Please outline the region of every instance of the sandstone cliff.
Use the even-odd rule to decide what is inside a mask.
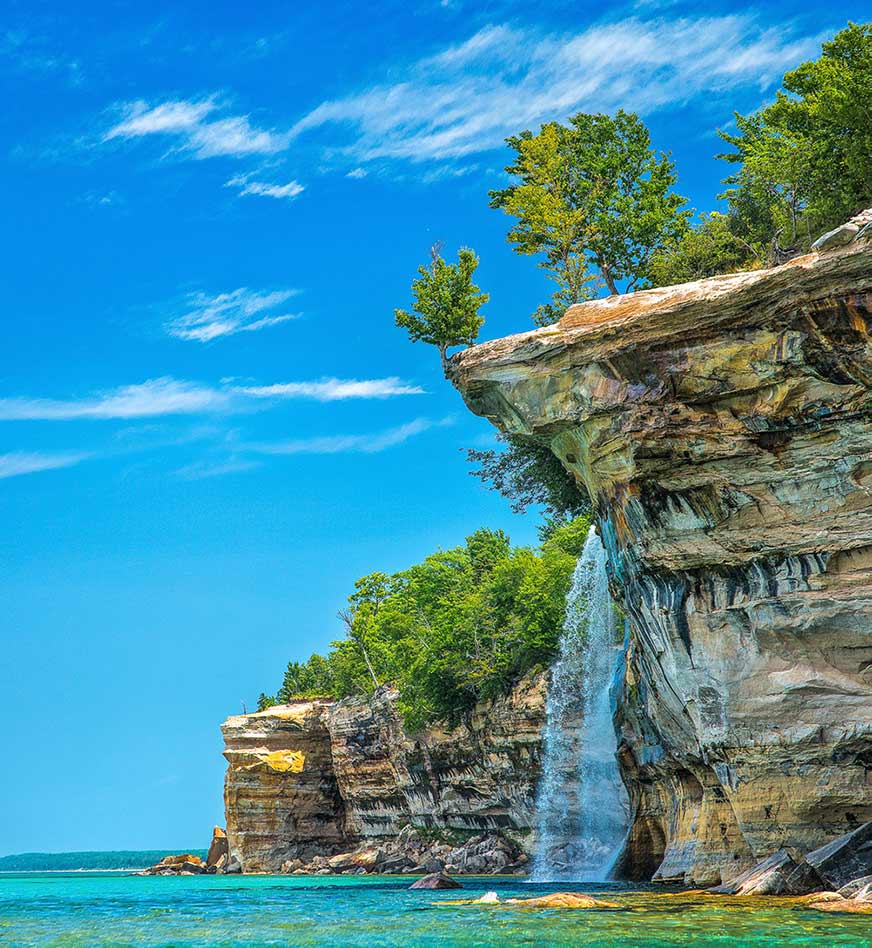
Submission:
[[[872,818],[872,347],[872,243],[861,234],[862,220],[842,234],[851,243],[793,260],[785,266],[576,305],[554,326],[476,346],[452,358],[452,377],[470,407],[505,431],[540,436],[591,494],[608,554],[613,593],[621,598],[629,619],[630,643],[616,717],[621,765],[635,815],[620,869],[628,876],[715,884],[785,845],[806,851]]]
[[[254,714],[230,717],[222,727],[228,768],[225,783],[225,803],[230,852],[241,861],[245,871],[277,871],[285,862],[341,853],[363,843],[376,844],[395,840],[406,826],[471,833],[509,832],[522,842],[532,825],[535,787],[539,772],[540,735],[545,713],[545,675],[525,678],[508,697],[476,708],[468,723],[451,731],[435,727],[417,734],[407,734],[394,706],[395,693],[383,687],[370,699],[300,701]]]

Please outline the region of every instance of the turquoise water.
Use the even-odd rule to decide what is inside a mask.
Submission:
[[[872,917],[825,914],[778,900],[754,900],[562,884],[565,890],[600,893],[621,906],[609,911],[569,911],[433,905],[460,897],[473,898],[493,889],[502,897],[531,895],[554,890],[554,885],[532,885],[516,880],[476,877],[464,879],[465,890],[444,892],[410,891],[408,877],[281,877],[277,876],[141,877],[79,873],[0,876],[0,943],[4,946],[213,946],[440,946],[600,946],[604,948],[656,948],[679,945],[706,948],[713,946],[872,946]]]

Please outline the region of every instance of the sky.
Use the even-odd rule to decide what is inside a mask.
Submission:
[[[376,570],[396,571],[484,526],[504,528],[519,543],[535,543],[536,514],[518,515],[470,476],[463,448],[493,445],[493,432],[441,377],[437,352],[409,341],[393,324],[393,309],[410,305],[409,283],[437,239],[450,258],[465,244],[481,254],[478,282],[490,295],[483,338],[531,329],[530,315],[552,292],[535,259],[515,255],[505,241],[509,219],[488,207],[487,191],[505,185],[506,136],[581,111],[637,110],[649,125],[655,146],[673,153],[681,191],[699,211],[714,209],[723,167],[716,130],[771,98],[785,70],[818,53],[821,41],[863,13],[861,4],[599,3],[419,0],[400,3],[56,2],[6,0],[0,31],[0,175],[5,216],[0,327],[0,701],[4,727],[4,778],[0,783],[0,852],[203,847],[223,818],[220,722],[278,686],[285,664],[324,647],[342,633],[336,616],[357,577]]]

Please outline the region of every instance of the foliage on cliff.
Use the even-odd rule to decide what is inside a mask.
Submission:
[[[398,327],[406,329],[412,342],[422,341],[437,347],[444,372],[447,366],[447,348],[455,346],[473,344],[484,321],[478,310],[490,299],[472,280],[480,260],[470,248],[460,248],[457,264],[444,261],[438,244],[431,248],[431,262],[429,267],[423,266],[418,267],[419,277],[412,282],[413,305],[412,312],[395,308],[395,322]]]
[[[568,306],[594,297],[596,283],[604,283],[610,293],[620,293],[619,284],[631,289],[646,282],[653,253],[677,241],[687,229],[688,212],[682,209],[687,200],[672,191],[676,178],[670,157],[652,150],[648,128],[635,114],[618,110],[615,115],[579,113],[569,118],[567,126],[553,121],[542,126],[538,134],[527,131],[506,140],[516,155],[506,170],[516,180],[507,188],[490,192],[491,204],[517,219],[507,238],[518,254],[542,255],[541,265],[559,286],[550,303],[539,307],[533,319],[539,326],[556,322]]]
[[[872,118],[869,104],[872,99],[872,24],[851,24],[822,46],[822,56],[787,73],[774,101],[748,116],[735,113],[736,131],[719,133],[734,150],[720,156],[736,169],[725,179],[728,213],[703,216],[695,228],[652,260],[651,277],[653,285],[667,285],[740,269],[781,263],[791,255],[806,250],[817,236],[872,203]]]
[[[349,696],[370,694],[378,685],[391,684],[399,689],[399,706],[409,727],[416,728],[436,719],[456,724],[480,700],[502,695],[528,670],[549,665],[555,653],[572,573],[590,524],[584,517],[552,528],[538,549],[512,546],[505,532],[480,529],[468,537],[464,545],[431,554],[418,564],[395,574],[374,573],[357,580],[347,611],[341,614],[346,626],[346,637],[332,643],[328,654],[289,664],[276,697],[261,696],[261,706],[313,695]]]
[[[532,505],[542,506],[548,516],[561,520],[589,513],[591,509],[590,499],[586,491],[563,466],[548,444],[531,437],[500,434],[497,439],[505,446],[499,449],[467,449],[467,460],[479,466],[468,473],[480,480],[491,490],[495,490],[510,501],[514,512],[523,513]]]

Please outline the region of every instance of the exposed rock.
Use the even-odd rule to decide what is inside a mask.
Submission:
[[[872,874],[852,880],[838,890],[838,894],[842,897],[848,899],[856,897],[862,891],[868,893],[872,884]]]
[[[599,899],[579,893],[565,892],[561,892],[525,899],[509,899],[502,904],[528,908],[590,909],[607,908],[621,908],[619,904]]]
[[[225,832],[221,827],[215,826],[213,830],[213,835],[206,859],[207,866],[216,866],[221,858],[227,856],[229,852],[227,836]]]
[[[242,865],[236,856],[231,856],[228,861],[224,869],[224,874],[240,874],[243,870]]]
[[[810,853],[806,857],[806,861],[814,867],[829,888],[839,890],[850,882],[872,873],[872,820],[853,831],[838,838]]]
[[[804,853],[872,818],[872,635],[872,347],[872,243],[868,240],[794,259],[784,266],[589,302],[571,307],[559,324],[469,348],[451,359],[450,374],[470,407],[507,433],[539,437],[590,493],[608,556],[611,584],[628,617],[629,642],[618,699],[619,761],[631,798],[633,821],[619,869],[626,877],[711,885],[730,878],[784,845]]]
[[[832,249],[840,247],[850,243],[856,238],[859,233],[861,228],[856,224],[852,222],[848,222],[826,233],[817,239],[812,245],[812,249],[820,251]]]
[[[826,884],[814,869],[797,853],[792,853],[787,849],[782,849],[726,884],[710,889],[714,893],[734,895],[773,895],[798,896],[820,891],[826,888]]]
[[[409,887],[411,889],[424,889],[428,890],[443,889],[457,889],[462,888],[461,884],[444,873],[438,872],[426,875],[412,883]]]
[[[206,865],[201,858],[189,853],[184,854],[168,855],[152,866],[142,872],[143,875],[196,875],[205,873],[207,869]]]
[[[417,734],[406,733],[395,707],[396,692],[384,687],[368,699],[302,701],[228,719],[223,726],[228,767],[225,783],[225,803],[230,850],[249,871],[279,871],[284,864],[312,870],[398,872],[431,869],[431,862],[451,871],[480,872],[515,871],[525,859],[521,846],[531,831],[545,703],[546,675],[540,674],[523,679],[507,697],[477,707],[466,724],[450,730],[437,725]],[[337,857],[334,866],[314,862],[321,856]]]

